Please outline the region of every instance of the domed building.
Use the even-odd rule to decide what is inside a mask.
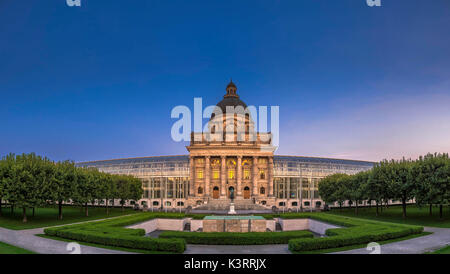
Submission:
[[[272,133],[255,132],[252,115],[238,95],[236,85],[231,81],[226,88],[226,93],[213,112],[208,123],[208,132],[192,132],[190,145],[186,147],[190,155],[147,157],[109,160],[78,163],[78,166],[95,167],[104,172],[116,174],[131,174],[143,180],[144,195],[140,201],[134,201],[144,208],[180,210],[188,207],[194,210],[219,211],[227,210],[232,200],[238,210],[242,209],[259,211],[270,210],[274,207],[287,210],[307,210],[320,209],[324,205],[318,194],[318,184],[321,178],[334,173],[343,173],[352,174],[372,168],[374,163],[362,161],[296,156],[274,156],[275,148],[272,144]]]

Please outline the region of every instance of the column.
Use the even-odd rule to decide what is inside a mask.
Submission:
[[[189,196],[193,197],[195,192],[194,189],[195,171],[194,160],[194,158],[192,156],[189,158],[190,170],[190,174],[189,191]]]
[[[272,197],[273,197],[274,182],[273,181],[273,170],[274,166],[273,161],[273,157],[269,157],[268,170],[268,178],[269,192],[269,196]]]
[[[242,156],[237,156],[237,196],[242,196]]]
[[[226,196],[226,190],[225,192],[226,184],[226,156],[221,156],[221,194],[222,198],[225,198]]]
[[[253,196],[258,196],[259,194],[257,180],[258,182],[258,170],[257,166],[258,158],[257,156],[253,156],[252,174],[253,193]]]
[[[206,156],[205,159],[205,196],[208,197],[210,196],[210,156]]]

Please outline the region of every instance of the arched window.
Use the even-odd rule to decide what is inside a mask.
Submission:
[[[177,206],[184,206],[184,202],[180,201],[178,201],[177,204]]]
[[[203,194],[203,190],[202,187],[199,187],[198,190],[198,194]]]
[[[165,204],[165,206],[171,206],[171,202],[170,201],[166,201]]]
[[[304,206],[310,206],[310,202],[309,201],[305,201],[307,202],[304,202]]]
[[[265,194],[265,189],[266,188],[262,187],[260,189],[260,194]]]
[[[153,201],[153,206],[158,206],[159,204],[159,202],[157,201]]]
[[[296,202],[292,202],[292,206],[294,207],[298,206],[298,203]]]
[[[266,205],[267,202],[265,201],[261,201],[262,206],[263,205]]]
[[[316,202],[316,207],[320,207],[321,206],[321,202],[319,201]]]
[[[283,206],[284,207],[286,205],[285,202],[279,202],[279,206]]]

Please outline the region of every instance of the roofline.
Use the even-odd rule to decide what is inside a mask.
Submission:
[[[377,162],[368,161],[360,160],[345,159],[335,158],[322,157],[308,156],[301,156],[283,155],[273,155],[275,156],[286,157],[290,157],[307,158],[324,159],[336,160],[351,161],[362,162],[367,163],[371,163],[376,164]]]
[[[172,155],[152,156],[137,157],[125,158],[119,158],[103,160],[96,160],[90,161],[78,162],[75,164],[84,164],[95,163],[112,161],[123,160],[144,159],[156,158],[169,157],[175,157],[190,156],[187,154],[183,154],[181,155]],[[273,155],[276,157],[287,157],[304,158],[325,159],[333,160],[348,161],[352,161],[356,162],[367,163],[376,164],[376,162],[367,161],[359,160],[344,159],[334,158],[321,157],[307,156],[303,156],[283,155]]]
[[[186,156],[190,156],[187,154],[183,154],[185,155],[170,155],[152,156],[137,157],[125,158],[118,158],[102,160],[96,160],[90,161],[78,162],[75,164],[82,164],[93,163],[111,161],[124,160],[141,159],[157,158],[164,157],[175,157]]]

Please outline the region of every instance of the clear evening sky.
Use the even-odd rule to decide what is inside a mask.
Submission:
[[[365,0],[203,0],[151,0],[145,1],[81,0],[82,7],[68,7],[65,0],[28,1],[0,0],[0,156],[9,153],[35,152],[55,160],[71,159],[77,161],[160,155],[187,154],[184,143],[175,143],[170,137],[170,130],[175,120],[170,118],[170,110],[177,105],[193,106],[193,97],[203,97],[205,106],[217,103],[225,93],[225,88],[231,77],[238,87],[238,93],[248,105],[280,105],[280,146],[276,154],[330,157],[378,161],[384,158],[416,157],[429,152],[450,152],[450,0],[382,0],[382,7],[368,7]]]

